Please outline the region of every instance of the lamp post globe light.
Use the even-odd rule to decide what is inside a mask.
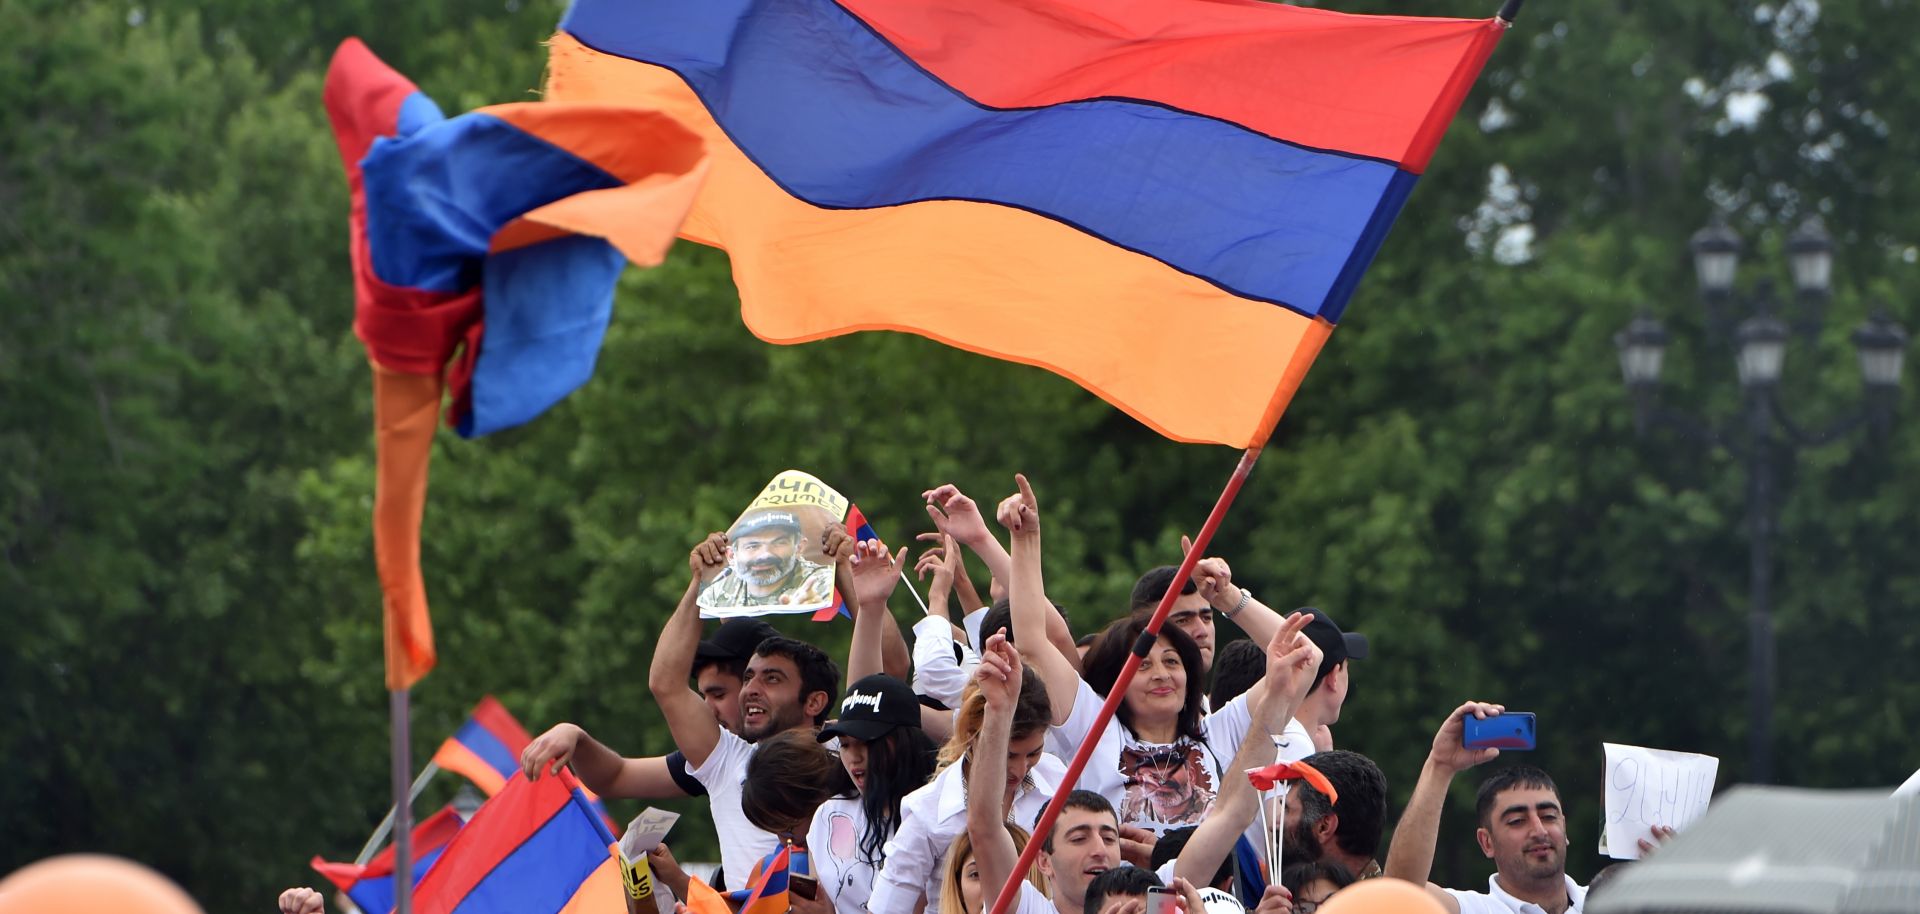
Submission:
[[[1656,387],[1660,381],[1668,335],[1659,321],[1643,310],[1615,339],[1619,352],[1623,379],[1630,390],[1639,391]]]
[[[1773,315],[1770,288],[1762,284],[1753,315],[1740,322],[1734,334],[1737,374],[1740,384],[1745,388],[1771,387],[1778,383],[1784,367],[1785,352],[1790,333],[1785,323]]]
[[[1785,245],[1788,263],[1796,291],[1803,295],[1825,296],[1830,289],[1833,251],[1831,239],[1818,216],[1810,216],[1788,238]]]
[[[1699,288],[1703,295],[1710,297],[1723,296],[1731,291],[1742,247],[1741,239],[1726,223],[1723,215],[1716,211],[1708,224],[1694,233],[1690,241]]]
[[[1881,307],[1852,334],[1864,388],[1863,408],[1812,433],[1790,419],[1779,396],[1788,346],[1796,335],[1811,337],[1818,330],[1832,286],[1833,242],[1819,217],[1809,217],[1786,239],[1784,250],[1797,299],[1806,318],[1791,325],[1778,316],[1771,282],[1757,282],[1751,295],[1742,295],[1735,285],[1744,242],[1717,212],[1688,242],[1710,337],[1730,348],[1745,402],[1741,416],[1726,429],[1662,407],[1657,399],[1669,336],[1659,321],[1644,309],[1615,338],[1623,381],[1633,397],[1637,433],[1659,425],[1732,450],[1746,461],[1748,475],[1750,691],[1748,780],[1767,784],[1773,780],[1773,724],[1775,649],[1771,607],[1772,549],[1778,510],[1778,463],[1799,449],[1833,443],[1864,424],[1879,437],[1887,429],[1901,383],[1908,333]],[[1729,308],[1741,319],[1729,328]]]
[[[1856,348],[1864,381],[1871,390],[1893,390],[1898,388],[1902,374],[1904,353],[1907,343],[1907,333],[1901,326],[1894,322],[1882,307],[1855,331],[1852,338]]]

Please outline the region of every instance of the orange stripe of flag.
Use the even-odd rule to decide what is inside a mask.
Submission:
[[[1209,283],[1055,221],[1009,207],[962,201],[932,201],[868,210],[831,210],[814,207],[786,193],[729,141],[691,89],[669,70],[593,51],[564,33],[550,41],[549,99],[635,105],[668,113],[702,136],[709,156],[708,177],[681,231],[682,237],[729,250],[748,329],[771,343],[798,343],[857,331],[883,329],[915,333],[967,350],[1049,369],[1073,380],[1171,439],[1248,447],[1268,431],[1330,328],[1284,308],[1236,297]]]
[[[435,753],[432,761],[441,768],[463,775],[471,781],[486,795],[490,797],[498,793],[505,784],[505,778],[490,764],[461,743],[451,739],[444,742]]]
[[[441,398],[441,380],[436,376],[399,373],[373,363],[377,466],[374,512],[374,552],[382,588],[387,688],[394,690],[410,688],[434,666],[436,657],[420,560],[420,531],[425,505],[429,462]]]

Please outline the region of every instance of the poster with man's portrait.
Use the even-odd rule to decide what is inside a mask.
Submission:
[[[782,613],[811,613],[837,604],[833,563],[821,552],[826,528],[844,521],[850,505],[846,498],[816,478],[799,470],[786,470],[772,479],[728,529],[728,561],[718,575],[704,583],[697,599],[702,618],[725,618]]]

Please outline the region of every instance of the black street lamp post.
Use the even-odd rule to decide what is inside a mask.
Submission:
[[[1881,309],[1852,335],[1866,391],[1862,410],[1814,433],[1793,422],[1781,405],[1778,390],[1788,344],[1795,332],[1812,337],[1823,319],[1831,287],[1833,245],[1818,219],[1809,219],[1787,239],[1785,248],[1799,306],[1791,325],[1777,315],[1771,283],[1762,281],[1751,296],[1739,297],[1734,286],[1742,243],[1718,215],[1690,241],[1710,336],[1732,344],[1738,378],[1744,393],[1743,421],[1724,433],[1709,423],[1663,408],[1656,400],[1668,335],[1657,319],[1643,311],[1616,338],[1623,378],[1634,399],[1636,430],[1644,435],[1655,424],[1727,449],[1746,459],[1748,474],[1750,680],[1749,777],[1755,784],[1773,781],[1772,733],[1775,669],[1774,631],[1771,614],[1772,548],[1778,509],[1777,468],[1798,449],[1832,443],[1864,424],[1877,435],[1887,430],[1900,383],[1907,333]],[[1728,326],[1732,311],[1744,315],[1737,325]]]

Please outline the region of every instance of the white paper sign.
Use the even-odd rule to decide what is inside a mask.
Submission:
[[[631,822],[619,844],[620,854],[628,862],[639,860],[660,843],[680,817],[677,813],[649,807]]]
[[[1704,813],[1711,797],[1717,775],[1718,759],[1707,755],[1606,743],[1604,747],[1604,782],[1605,810],[1600,851],[1616,859],[1639,859],[1639,840],[1653,840],[1652,827],[1660,825],[1682,830]]]

